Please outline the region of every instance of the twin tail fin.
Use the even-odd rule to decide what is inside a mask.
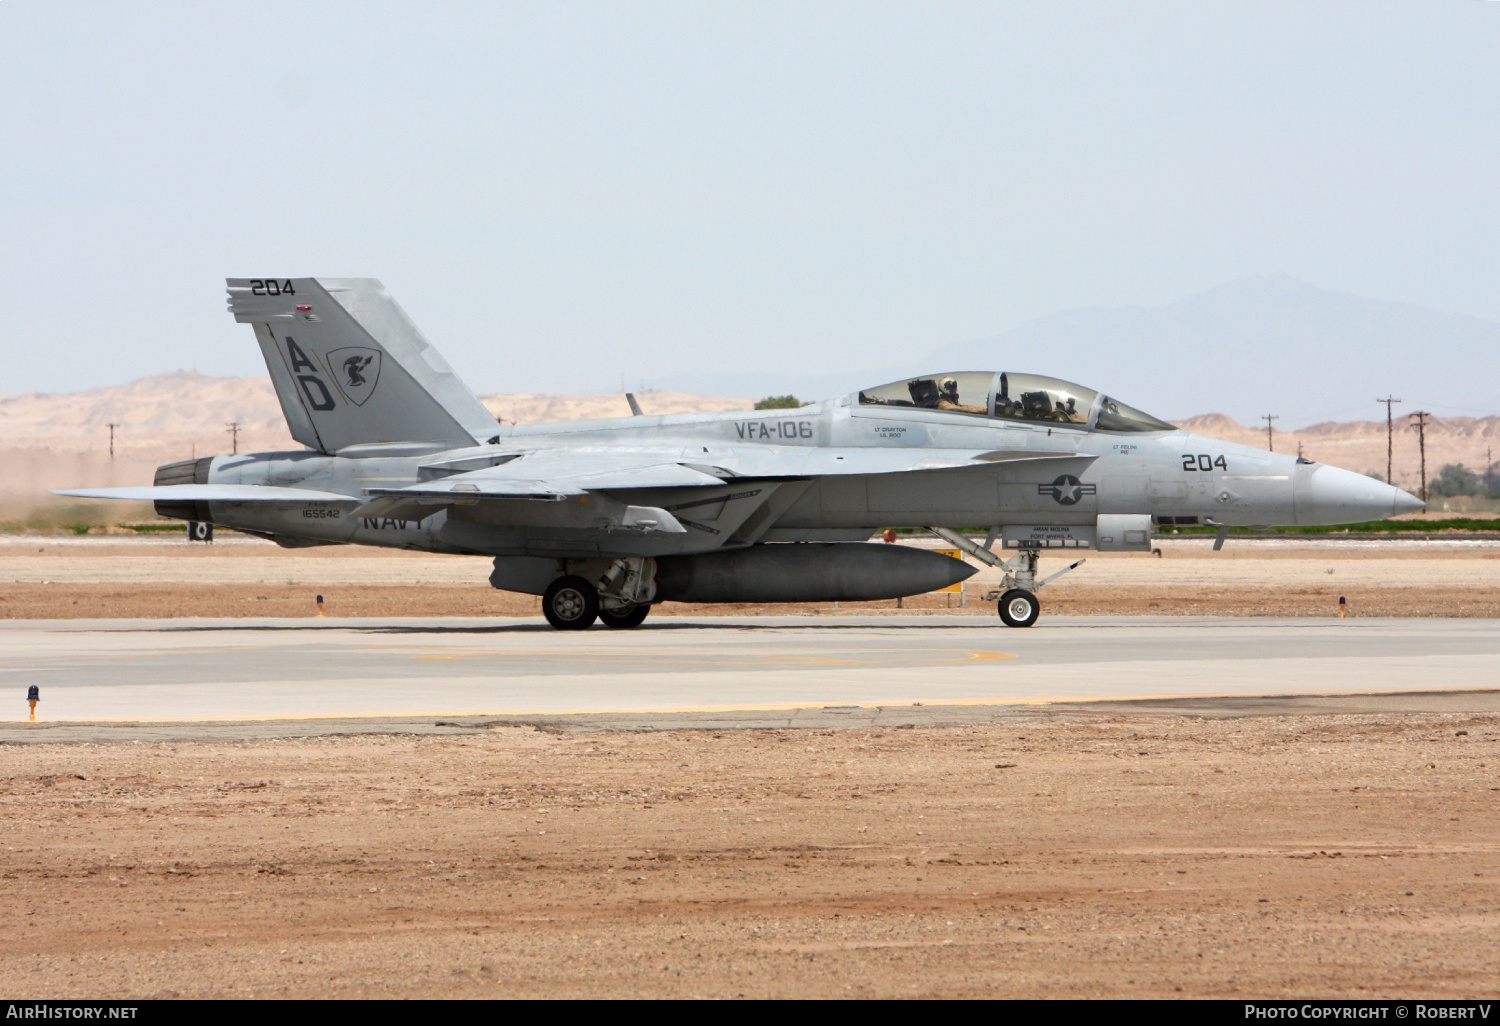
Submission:
[[[330,454],[351,446],[384,443],[429,443],[442,448],[467,447],[487,441],[498,433],[497,422],[376,279],[268,278],[227,280],[230,311],[238,322],[252,324],[293,438],[311,448]]]

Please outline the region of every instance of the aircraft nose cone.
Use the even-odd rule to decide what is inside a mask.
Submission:
[[[1304,476],[1299,476],[1296,493],[1297,523],[1310,525],[1355,523],[1385,518],[1423,508],[1421,501],[1404,491],[1365,475],[1337,468],[1319,465]]]
[[[1404,492],[1398,488],[1391,489],[1396,493],[1396,511],[1394,515],[1399,517],[1403,513],[1418,513],[1427,508],[1427,504],[1410,492]]]

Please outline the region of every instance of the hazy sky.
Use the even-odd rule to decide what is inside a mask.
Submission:
[[[987,336],[1058,308],[1099,304],[1162,304],[1242,275],[1291,273],[1323,287],[1500,319],[1500,4],[1473,0],[1120,3],[728,3],[250,3],[0,3],[0,394],[82,388],[185,367],[218,374],[264,373],[250,332],[223,312],[225,275],[379,276],[476,390],[577,390],[700,370],[884,368],[958,339]],[[1060,353],[1025,365],[1109,388]]]

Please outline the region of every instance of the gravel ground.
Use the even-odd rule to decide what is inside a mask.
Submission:
[[[32,996],[1147,996],[1492,997],[1500,983],[1500,717],[1488,713],[1263,716],[1221,719],[1102,711],[1007,723],[949,727],[552,733],[508,726],[456,737],[358,736],[211,742],[0,745],[0,801],[6,826],[0,850],[0,989]]]

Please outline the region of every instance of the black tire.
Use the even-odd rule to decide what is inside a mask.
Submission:
[[[1040,608],[1039,599],[1032,593],[1022,589],[1012,589],[1005,592],[1000,598],[998,607],[1000,619],[1009,627],[1028,627],[1034,624],[1039,616]]]
[[[613,611],[601,607],[599,611],[599,620],[607,627],[613,629],[627,629],[637,627],[646,619],[650,609],[650,604],[635,604]]]
[[[544,592],[542,604],[545,617],[554,628],[561,630],[584,630],[593,624],[599,614],[599,601],[597,591],[591,583],[579,576],[564,576],[553,581]]]

